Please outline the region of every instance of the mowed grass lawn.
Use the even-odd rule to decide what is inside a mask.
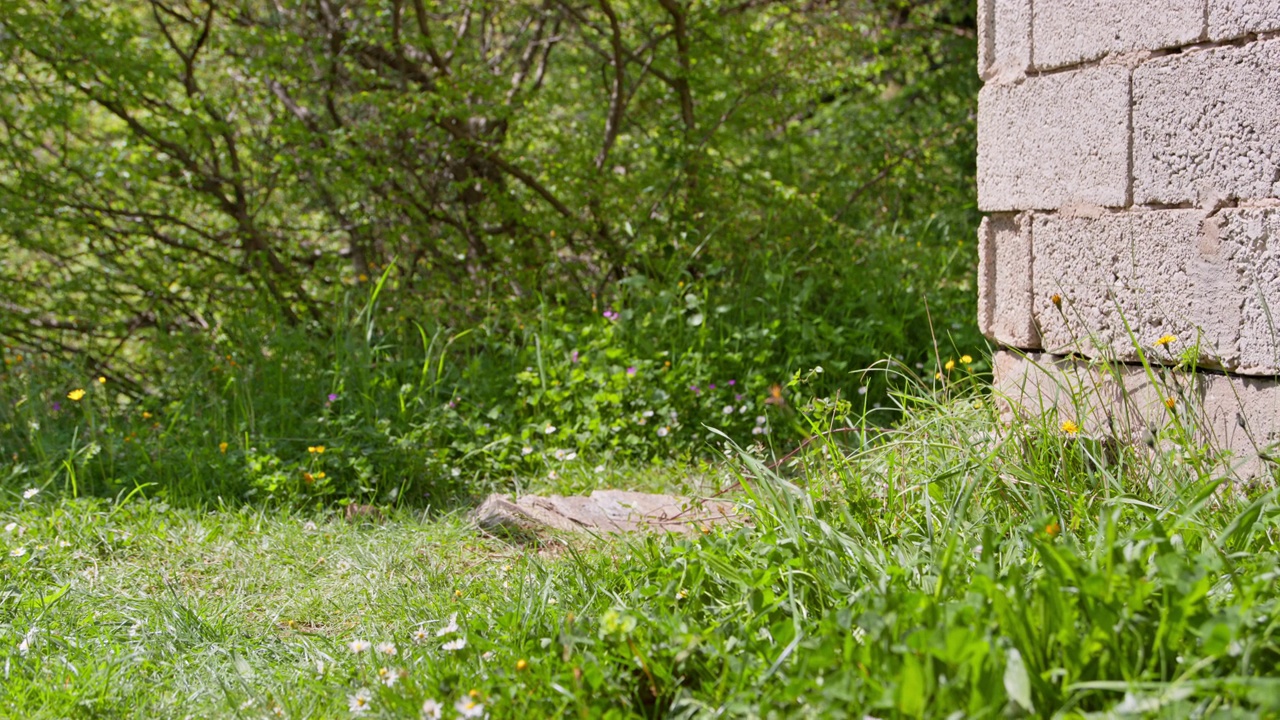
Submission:
[[[311,514],[263,505],[184,510],[137,497],[117,501],[63,498],[54,487],[6,490],[0,532],[0,715],[8,717],[600,717],[1275,717],[1280,708],[1278,511],[1273,490],[1235,491],[1185,447],[1162,453],[1094,454],[1098,447],[1050,425],[998,433],[989,403],[970,397],[919,411],[900,429],[840,445],[815,442],[775,476],[750,449],[726,462],[744,483],[738,498],[752,522],[691,537],[549,537],[533,543],[484,536],[461,510],[446,514],[399,510],[349,523],[340,512]]]

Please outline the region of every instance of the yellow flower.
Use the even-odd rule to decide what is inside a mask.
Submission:
[[[944,366],[945,371],[952,371],[956,366],[955,360],[948,360]]]
[[[316,479],[323,479],[326,477],[326,473],[322,471],[315,474]]]
[[[1052,537],[1056,536],[1060,533],[1061,529],[1060,525],[1056,522],[1050,522],[1045,528],[1046,534]]]
[[[221,453],[225,454],[229,446],[227,442],[220,442],[218,446]]]
[[[1060,307],[1062,302],[1062,297],[1058,294],[1054,294],[1050,297],[1052,304],[1056,307]]]
[[[325,446],[321,445],[319,446],[308,446],[307,451],[314,454],[323,454],[325,451]]]
[[[106,380],[105,376],[99,376],[97,381],[101,384],[105,384],[107,380]]]
[[[960,359],[961,364],[969,364],[973,362],[972,356],[965,354]]]
[[[149,411],[144,411],[141,416],[144,419],[149,419],[153,416],[152,415]]]
[[[1167,334],[1162,336],[1155,341],[1155,345],[1160,346],[1166,346],[1171,343],[1176,342],[1177,338],[1172,335]]]
[[[521,658],[516,663],[515,667],[518,672],[526,670],[528,667],[528,663],[525,659]]]
[[[1078,433],[1079,429],[1078,425],[1072,421],[1068,420],[1061,423],[1060,427],[1063,432],[1070,435],[1074,435]]]
[[[86,394],[85,390],[77,388],[71,391],[67,395],[68,399],[79,402]]]
[[[1165,401],[1166,407],[1170,409],[1174,409],[1176,405],[1176,399],[1173,397],[1168,397]]]
[[[362,273],[358,276],[359,281],[362,282],[367,282],[369,278],[366,274]]]

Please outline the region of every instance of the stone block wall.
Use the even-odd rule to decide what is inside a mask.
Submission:
[[[979,324],[985,334],[1001,348],[996,357],[996,385],[1026,411],[1051,410],[1085,427],[1147,436],[1173,413],[1199,413],[1208,442],[1234,452],[1245,475],[1268,474],[1268,463],[1258,458],[1280,454],[1280,119],[1280,0],[979,0],[979,72],[984,81],[978,108],[978,203],[987,216],[979,229]],[[1195,365],[1202,371],[1195,379],[1159,370],[1160,383],[1140,364],[1143,359],[1156,366]],[[1048,388],[1085,387],[1094,401],[1064,409],[1065,394]]]

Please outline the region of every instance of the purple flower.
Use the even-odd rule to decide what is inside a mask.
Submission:
[[[713,383],[709,384],[709,390],[714,390],[716,389],[716,385]]]
[[[338,395],[334,393],[330,393],[327,397],[330,403],[334,402],[338,399]]]
[[[729,380],[727,384],[730,386],[732,386],[736,385],[736,380],[732,379],[730,380]]]
[[[700,389],[695,383],[694,385],[690,385],[690,390],[696,394],[700,394]]]
[[[608,320],[613,321],[617,321],[620,316],[611,307],[603,312],[603,317]]]
[[[576,349],[572,351],[570,359],[571,359],[571,363],[576,364],[579,362],[579,353]]]
[[[741,401],[744,396],[741,394],[735,394],[735,401]]]
[[[631,366],[627,368],[626,373],[629,376],[635,376],[637,372],[637,368],[635,366]]]
[[[51,406],[53,411],[57,412],[61,410],[61,406],[60,402],[56,401],[54,401]]]

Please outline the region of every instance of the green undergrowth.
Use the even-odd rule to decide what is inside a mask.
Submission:
[[[443,718],[486,712],[492,717],[1274,717],[1280,707],[1280,640],[1277,636],[1280,514],[1274,491],[1242,490],[1169,443],[1107,451],[1051,421],[1001,428],[993,399],[980,389],[953,389],[898,396],[909,419],[889,429],[857,423],[829,428],[780,465],[762,444],[722,444],[729,455],[704,471],[709,485],[741,484],[732,496],[750,521],[681,537],[551,537],[526,545],[481,535],[460,512],[435,516],[403,509],[349,523],[336,511],[307,512],[254,505],[198,511],[144,499],[71,500],[52,488],[12,502],[4,512],[0,654],[5,679],[2,714],[17,717],[343,717],[365,702],[368,717],[421,717],[427,700],[443,704]]]
[[[970,213],[959,212],[875,231],[853,250],[841,237],[813,242],[804,248],[778,240],[741,262],[709,261],[695,275],[673,262],[652,276],[631,275],[594,300],[551,295],[522,302],[477,299],[474,321],[448,323],[386,274],[352,290],[325,326],[290,327],[250,310],[220,318],[206,333],[157,334],[146,352],[164,370],[144,377],[145,388],[19,347],[0,350],[0,487],[48,486],[71,496],[140,494],[178,505],[269,501],[296,507],[326,507],[356,501],[388,506],[449,507],[538,478],[554,484],[563,476],[583,487],[599,476],[643,475],[656,465],[700,463],[715,456],[713,426],[743,445],[762,439],[783,450],[794,447],[818,429],[805,418],[823,410],[822,398],[843,399],[849,416],[872,410],[873,421],[887,424],[894,418],[887,374],[855,372],[890,357],[919,377],[958,377],[985,372],[985,362],[960,363],[983,347],[970,308],[974,286]]]

